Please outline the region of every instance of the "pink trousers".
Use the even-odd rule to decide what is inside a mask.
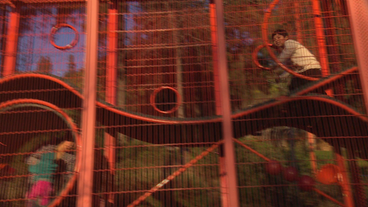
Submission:
[[[31,199],[27,204],[27,207],[33,207],[33,204],[36,199],[37,204],[43,206],[47,206],[49,202],[49,198],[48,197],[52,191],[52,183],[47,181],[41,180],[39,181],[38,181],[31,187],[30,191],[26,194],[26,198]]]

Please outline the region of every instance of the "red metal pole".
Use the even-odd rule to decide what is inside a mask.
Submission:
[[[211,29],[212,51],[213,65],[214,85],[215,105],[216,115],[221,115],[221,101],[219,87],[220,80],[219,82],[218,67],[218,44],[217,31],[216,10],[216,6],[213,0],[211,0],[210,7],[210,21]],[[222,143],[219,147],[219,167],[220,179],[222,206],[224,207],[228,207],[228,196],[226,192],[227,186],[226,176],[221,176],[226,174],[225,159],[224,155],[223,144]]]
[[[107,26],[108,34],[107,56],[106,71],[106,102],[116,106],[117,100],[117,87],[116,89],[117,81],[117,35],[118,11],[116,8],[116,3],[112,3],[111,7],[108,11],[108,28]],[[115,174],[115,138],[111,135],[105,132],[104,147],[105,147],[104,154],[108,161],[109,162],[110,174],[113,175]],[[108,202],[113,203],[114,199],[114,194],[109,194]]]
[[[18,38],[19,26],[20,17],[19,10],[18,8],[13,8],[11,12],[10,11],[9,19],[7,35],[4,58],[4,66],[2,76],[5,77],[14,74],[15,72],[16,59]]]
[[[86,33],[87,31],[86,40],[86,56],[84,84],[84,94],[81,131],[82,133],[82,159],[78,187],[78,191],[77,206],[90,207],[92,206],[92,197],[94,158],[95,132],[96,104],[97,69],[98,35],[98,24],[99,2],[98,0],[87,0],[86,15]]]
[[[216,115],[221,115],[221,100],[219,86],[218,64],[218,50],[217,33],[216,14],[216,6],[213,1],[214,0],[211,0],[210,7],[210,19],[211,31],[212,49],[213,65],[214,85],[215,105],[216,111]]]
[[[366,111],[368,111],[368,69],[367,71],[368,65],[368,51],[367,47],[368,43],[367,35],[368,31],[368,4],[366,0],[348,0],[347,3],[349,13],[349,17],[351,26],[355,51],[358,64],[359,72],[365,104]]]
[[[317,43],[319,51],[319,56],[321,67],[322,76],[328,76],[330,73],[329,69],[329,65],[327,51],[325,38],[324,33],[324,29],[323,22],[321,14],[320,1],[318,0],[312,0],[313,12],[314,16],[314,20],[316,33]],[[332,95],[332,91],[330,89],[327,93],[328,95]]]
[[[368,111],[368,69],[367,71],[368,65],[368,52],[367,48],[368,42],[367,36],[368,28],[368,2],[365,0],[349,0],[346,1],[348,9],[349,17],[353,39],[356,55],[361,82],[364,99],[366,112]],[[361,188],[357,185],[358,202],[365,204],[364,200],[364,194],[361,194]],[[354,174],[358,174],[358,169],[356,166],[355,160],[351,160],[352,164],[356,169]],[[352,177],[358,182],[360,181],[359,176],[360,175],[356,175]],[[350,156],[355,157],[354,154]]]
[[[331,3],[322,1],[322,10],[326,11],[326,16],[325,20],[326,26],[327,42],[328,46],[327,50],[330,57],[331,62],[330,63],[332,62],[331,66],[331,70],[333,73],[340,72],[341,70],[340,64],[341,60],[340,60],[338,48],[336,43],[336,41],[337,43],[335,30],[336,28],[334,24],[333,17],[335,15],[331,14],[333,10]],[[346,102],[343,95],[345,94],[344,88],[342,84],[340,83],[334,85],[335,93],[339,96],[335,97],[338,99]]]
[[[297,37],[297,41],[302,44],[303,44],[303,40],[302,36],[303,37],[301,32],[302,28],[300,20],[300,13],[299,2],[295,1],[294,3],[295,15],[294,13],[295,18],[296,30]]]
[[[310,153],[311,165],[314,175],[317,171],[317,167],[316,156],[314,151],[315,149],[314,150],[315,142],[315,138],[313,134],[309,132],[307,132],[309,147]]]
[[[320,2],[319,0],[312,0],[315,27],[316,31],[317,41],[318,46],[320,55],[320,59],[322,70],[322,76],[327,76],[330,74],[329,67],[327,52],[326,44],[325,40],[323,22],[321,13]],[[335,147],[335,157],[338,165],[342,170],[341,174],[342,174],[341,186],[344,199],[344,202],[347,207],[353,207],[354,203],[352,193],[350,186],[349,179],[344,163],[344,159],[341,155],[341,151],[339,147]],[[325,91],[329,96],[333,96],[332,88]]]
[[[107,60],[106,71],[107,69],[106,80],[106,101],[111,104],[116,105],[117,95],[116,89],[117,81],[117,49],[116,51],[117,45],[117,35],[116,30],[117,32],[118,15],[118,11],[116,8],[116,4],[114,3],[110,9],[108,11],[108,28],[107,26],[108,34],[108,43]]]
[[[231,114],[231,108],[228,78],[228,72],[226,54],[225,31],[224,21],[224,17],[223,0],[214,0],[216,8],[216,15],[215,13],[217,30],[216,32],[217,40],[217,60],[218,60],[216,68],[218,70],[219,96],[221,97],[220,102],[222,118],[222,125],[224,142],[223,147],[224,155],[224,161],[226,173],[222,175],[226,184],[226,192],[222,192],[225,197],[223,197],[223,202],[228,202],[223,206],[234,207],[239,207],[239,202],[237,184],[237,176],[236,172],[235,159],[233,137]]]

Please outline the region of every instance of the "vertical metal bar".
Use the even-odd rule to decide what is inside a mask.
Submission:
[[[336,42],[336,35],[335,30],[336,28],[334,24],[333,17],[335,15],[332,15],[333,9],[331,3],[322,1],[322,5],[325,5],[321,8],[325,11],[326,16],[325,21],[326,25],[327,43],[328,46],[327,49],[331,62],[330,63],[332,62],[331,66],[331,70],[333,73],[340,72],[341,70],[340,64],[341,60],[340,60],[338,48]],[[334,85],[335,93],[339,95],[337,98],[340,100],[344,101],[343,94],[345,94],[343,86],[341,83],[339,83]]]
[[[230,100],[228,72],[226,54],[225,31],[223,0],[214,0],[216,8],[217,36],[217,42],[218,48],[217,53],[218,67],[217,67],[219,79],[219,94],[221,98],[221,104],[222,124],[224,143],[224,152],[225,168],[226,172],[223,176],[226,182],[227,191],[223,193],[227,202],[226,206],[235,207],[239,206],[236,169],[235,163],[234,144],[232,140],[233,136],[231,114],[231,109]]]
[[[216,115],[221,115],[221,100],[219,92],[219,85],[218,64],[218,50],[217,34],[216,13],[216,5],[214,4],[214,0],[211,0],[210,7],[210,18],[211,34],[212,48],[213,68],[214,87],[215,103]]]
[[[368,42],[367,34],[368,30],[368,1],[364,0],[346,0],[347,5],[353,40],[358,66],[364,99],[366,111],[368,111],[368,69],[367,71],[368,65],[368,52],[367,48]],[[353,175],[353,180],[355,176],[355,178],[358,183],[359,181],[358,167],[355,166],[355,160],[353,160],[353,169],[354,167],[358,170],[355,170],[355,175]],[[358,197],[358,202],[362,203],[361,199],[365,198],[359,193],[360,189],[357,185]]]
[[[106,71],[106,102],[116,106],[117,100],[117,52],[116,47],[117,49],[117,32],[118,14],[117,5],[114,1],[111,6],[108,10],[108,24],[107,28],[108,36],[107,54]],[[108,161],[109,162],[110,174],[113,175],[115,174],[115,138],[111,135],[105,132],[104,137],[104,145],[105,147],[104,154]],[[109,202],[113,203],[114,199],[114,195],[109,193]]]
[[[327,76],[330,74],[329,67],[327,52],[323,26],[323,22],[321,13],[320,2],[319,0],[312,0],[312,4],[313,10],[316,33],[318,47],[319,49],[320,59],[322,70],[322,76]],[[342,173],[342,179],[341,186],[344,198],[344,202],[347,207],[351,207],[354,206],[354,203],[351,191],[349,180],[345,166],[343,157],[341,155],[341,151],[339,146],[335,146],[335,157],[338,165],[342,170],[341,175]],[[333,96],[333,92],[331,88],[325,91],[329,96]]]
[[[317,167],[316,156],[314,152],[315,148],[314,145],[315,147],[315,138],[314,134],[313,134],[309,132],[307,132],[309,146],[310,154],[311,164],[313,172],[314,173],[318,172],[317,171]]]
[[[324,34],[324,30],[322,17],[321,13],[320,2],[319,0],[312,0],[313,13],[316,33],[317,43],[319,51],[319,56],[321,67],[322,76],[328,76],[330,73],[329,69],[329,65],[327,53],[326,43]],[[325,92],[330,96],[332,96],[332,89],[325,90],[327,91]]]
[[[295,19],[296,29],[297,41],[302,44],[303,44],[303,36],[301,32],[302,30],[301,22],[300,17],[300,11],[299,2],[295,1],[294,3],[295,15],[294,13]]]
[[[111,104],[116,105],[117,95],[116,84],[117,86],[117,49],[116,51],[117,45],[117,24],[118,12],[116,8],[116,3],[112,3],[112,8],[108,9],[108,25],[107,29],[108,35],[107,56],[106,71],[107,69],[106,80],[106,101]]]
[[[313,13],[316,32],[317,43],[319,50],[319,56],[322,69],[322,76],[328,76],[330,72],[329,71],[329,66],[327,52],[325,38],[324,33],[323,22],[321,14],[320,1],[318,0],[312,0]]]
[[[334,146],[335,152],[335,157],[338,165],[341,170],[340,174],[341,172],[342,177],[340,181],[340,184],[342,191],[344,202],[346,207],[354,207],[354,202],[351,187],[350,189],[350,184],[349,179],[346,168],[345,169],[344,159],[341,155],[341,149],[338,143],[338,144]]]
[[[364,98],[366,111],[368,111],[368,55],[368,51],[367,47],[368,43],[368,38],[367,34],[368,30],[368,0],[347,0],[347,4],[348,8],[351,27],[354,45],[359,71]]]
[[[107,69],[106,80],[106,102],[116,106],[117,100],[117,48],[117,27],[118,17],[117,13],[119,12],[115,9],[116,4],[114,4],[113,8],[108,10],[108,48],[106,68]],[[109,146],[105,151],[105,155],[110,163],[110,168],[114,168],[115,161],[114,138],[108,134],[105,134],[105,146]]]
[[[354,185],[354,190],[355,190],[354,194],[356,197],[357,202],[357,206],[366,206],[366,198],[365,194],[364,185],[362,185],[363,180],[361,179],[360,178],[360,172],[357,160],[357,158],[354,154],[352,146],[350,144],[351,149],[349,150],[347,150],[348,154],[348,159],[350,159],[349,164],[350,165],[352,181]]]
[[[15,73],[16,58],[18,42],[19,23],[20,19],[19,8],[17,7],[12,9],[11,13],[10,11],[9,19],[7,35],[5,52],[4,56],[4,67],[2,76],[4,77]]]
[[[98,24],[99,0],[87,0],[86,19],[86,30],[87,34],[86,39],[86,65],[84,81],[84,90],[83,94],[84,96],[82,112],[82,124],[81,128],[82,136],[82,160],[78,185],[78,191],[77,206],[86,207],[92,207],[92,200],[94,157],[95,134],[96,102],[96,88],[97,82],[96,78],[97,74],[98,30]]]
[[[216,6],[214,2],[214,0],[211,0],[210,5],[210,18],[211,34],[212,48],[213,68],[213,72],[215,103],[215,109],[216,115],[221,115],[221,101],[219,87],[220,82],[218,72],[219,74],[218,67],[218,48],[217,27],[216,10]],[[222,143],[219,147],[219,170],[220,178],[221,194],[222,206],[224,207],[228,207],[228,194],[226,193],[227,185],[226,176],[224,176],[226,173],[225,161],[223,145]]]

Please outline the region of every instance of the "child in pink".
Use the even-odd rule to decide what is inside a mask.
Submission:
[[[41,159],[38,161],[32,160],[29,166],[29,172],[33,174],[32,181],[33,184],[30,190],[26,195],[29,200],[27,203],[27,207],[34,207],[47,206],[49,203],[49,197],[53,190],[52,184],[53,180],[53,174],[55,173],[58,166],[54,161],[56,159],[60,159],[64,151],[68,149],[73,146],[73,143],[67,141],[58,145],[56,149],[57,153],[53,153],[48,152],[41,155]]]

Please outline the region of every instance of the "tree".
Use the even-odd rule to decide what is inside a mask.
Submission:
[[[41,56],[37,64],[37,68],[36,71],[42,73],[51,73],[52,71],[53,66],[51,61],[50,57],[46,56],[48,57]]]
[[[73,72],[77,71],[76,70],[76,65],[75,61],[74,63],[75,59],[74,55],[70,54],[68,57],[68,62],[69,60],[68,65],[68,71]]]

